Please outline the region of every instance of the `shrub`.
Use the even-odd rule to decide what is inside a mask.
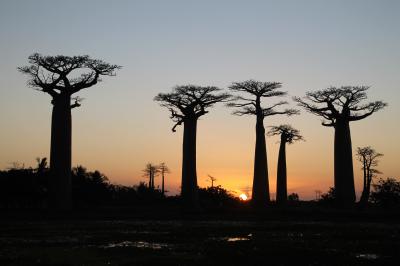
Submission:
[[[395,207],[400,206],[400,181],[398,181],[394,178],[390,178],[384,179],[381,178],[377,183],[373,185],[373,191],[371,194],[371,198],[372,202],[380,206],[385,207]]]

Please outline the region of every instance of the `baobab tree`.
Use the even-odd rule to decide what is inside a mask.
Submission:
[[[217,179],[214,177],[210,175],[208,175],[208,177],[211,183],[211,188],[215,187],[214,186],[214,183]]]
[[[153,189],[154,191],[155,185],[154,180],[156,175],[159,173],[159,169],[158,166],[154,165],[151,163],[147,163],[144,169],[142,170],[144,174],[143,175],[144,177],[148,177],[149,179],[149,189]]]
[[[238,108],[232,113],[239,116],[248,115],[252,115],[256,116],[256,141],[255,148],[254,171],[252,193],[252,203],[259,206],[265,205],[270,201],[268,176],[267,155],[264,122],[265,117],[276,115],[289,115],[298,114],[298,111],[294,109],[285,109],[280,111],[276,110],[276,107],[287,104],[287,101],[281,101],[263,108],[262,99],[279,96],[284,96],[288,93],[277,89],[281,88],[281,83],[277,82],[261,82],[253,80],[249,80],[241,82],[236,82],[229,86],[230,91],[237,93],[243,93],[249,95],[247,96],[237,95],[234,99],[234,101],[227,104],[230,107]]]
[[[295,97],[294,100],[309,112],[326,119],[322,122],[322,126],[333,127],[335,131],[334,142],[334,179],[335,195],[337,202],[342,205],[350,205],[354,203],[356,197],[355,193],[352,154],[352,150],[350,128],[350,122],[361,120],[384,108],[387,104],[381,101],[361,103],[368,98],[366,91],[370,88],[366,86],[345,86],[338,88],[334,87],[330,87],[326,89],[313,92],[307,92],[304,98]]]
[[[171,131],[176,132],[176,127],[183,124],[184,128],[183,139],[182,181],[181,188],[181,197],[186,208],[192,208],[196,209],[198,206],[198,192],[196,166],[196,144],[197,122],[200,117],[208,113],[207,109],[218,103],[227,101],[230,97],[227,93],[221,93],[219,88],[211,86],[204,87],[193,85],[187,85],[183,86],[178,86],[174,87],[171,93],[160,93],[153,99],[161,104],[160,105],[167,108],[171,114],[171,118],[175,123]]]
[[[93,59],[88,56],[44,56],[36,53],[29,56],[29,65],[17,68],[22,73],[29,76],[28,85],[51,96],[51,102],[53,106],[52,112],[51,133],[50,167],[51,179],[50,191],[51,197],[50,203],[56,208],[66,209],[71,207],[71,109],[75,108],[80,106],[80,98],[76,97],[72,98],[72,95],[82,90],[93,86],[99,82],[101,76],[114,76],[116,71],[120,66],[108,64],[100,60]]]
[[[162,195],[165,195],[165,174],[170,173],[170,170],[164,162],[163,162],[158,166],[158,170],[161,175],[162,179],[162,185],[161,187],[162,191]]]
[[[357,156],[358,160],[362,163],[363,177],[363,189],[362,194],[360,198],[360,205],[363,206],[367,205],[369,199],[370,193],[371,184],[372,180],[376,175],[381,173],[380,171],[374,168],[378,165],[378,158],[384,155],[380,153],[377,153],[374,149],[369,146],[365,147],[357,147]]]
[[[287,178],[286,155],[286,144],[291,144],[295,142],[295,141],[304,140],[300,134],[299,130],[296,129],[289,125],[282,125],[278,126],[272,126],[268,133],[269,136],[280,135],[280,145],[278,158],[277,177],[276,203],[281,205],[287,203]]]

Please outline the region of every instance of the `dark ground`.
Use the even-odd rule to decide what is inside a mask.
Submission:
[[[177,209],[159,208],[150,210],[147,208],[82,210],[68,213],[49,213],[42,211],[5,211],[0,222],[0,265],[400,265],[400,231],[399,216],[389,212],[360,211],[352,210],[345,211],[316,209],[299,209],[281,210],[273,209],[255,212],[250,210],[230,211],[217,211],[199,214],[181,214]]]

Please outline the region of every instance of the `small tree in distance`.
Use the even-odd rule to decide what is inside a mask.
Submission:
[[[287,193],[287,178],[286,155],[286,143],[291,144],[297,141],[304,140],[300,134],[299,130],[296,129],[289,125],[282,125],[278,126],[272,126],[268,133],[269,136],[280,135],[280,146],[278,158],[277,177],[277,185],[276,204],[285,204],[288,198]]]
[[[280,111],[276,110],[276,107],[287,104],[287,101],[281,101],[266,107],[263,106],[261,99],[284,96],[288,93],[277,90],[282,87],[280,82],[263,82],[251,80],[241,82],[236,82],[229,86],[230,91],[237,93],[242,93],[247,96],[240,95],[236,95],[233,102],[228,103],[227,106],[237,108],[233,113],[234,114],[239,116],[248,115],[254,115],[256,118],[256,138],[254,164],[254,169],[252,193],[252,203],[257,206],[264,206],[269,203],[270,199],[268,174],[267,155],[264,122],[265,117],[276,115],[286,115],[288,116],[300,113],[294,109],[285,109]]]
[[[29,56],[29,65],[17,68],[22,73],[29,76],[28,85],[51,96],[53,108],[52,113],[50,162],[51,182],[50,193],[51,191],[51,198],[50,202],[55,208],[68,209],[72,207],[71,196],[71,109],[75,108],[80,106],[80,98],[76,97],[72,98],[72,95],[84,89],[94,86],[100,81],[100,76],[114,76],[116,71],[120,66],[108,64],[100,60],[93,59],[88,56],[43,56],[37,53],[35,53]],[[73,104],[70,100],[74,100]]]
[[[376,175],[382,173],[373,167],[378,166],[378,158],[384,155],[380,153],[377,153],[374,149],[369,146],[366,147],[357,147],[357,156],[358,160],[362,163],[363,177],[363,189],[362,194],[360,198],[360,205],[364,206],[368,204],[368,201],[370,196],[371,184],[372,180]]]
[[[208,175],[208,177],[211,183],[211,188],[215,187],[214,186],[214,183],[217,179],[214,177],[210,175]]]
[[[162,183],[161,190],[163,197],[165,194],[165,174],[170,173],[171,173],[170,169],[167,166],[164,162],[162,163],[158,166],[158,169],[160,173],[162,178]]]
[[[177,86],[173,88],[172,92],[168,93],[160,93],[153,99],[161,104],[161,106],[166,107],[170,112],[170,117],[175,123],[171,130],[175,132],[177,126],[184,124],[183,143],[182,178],[181,191],[181,195],[185,208],[190,209],[199,209],[198,191],[196,167],[196,150],[197,128],[197,122],[200,117],[208,113],[208,109],[220,102],[226,102],[231,96],[225,93],[221,93],[221,89],[213,86],[207,86],[205,87],[193,85],[186,85],[184,86]]]
[[[155,186],[154,180],[156,175],[159,173],[159,169],[158,166],[154,165],[151,163],[147,163],[145,169],[143,169],[144,174],[143,175],[144,177],[148,177],[149,178],[149,182],[148,186],[150,190],[151,189],[154,190]]]

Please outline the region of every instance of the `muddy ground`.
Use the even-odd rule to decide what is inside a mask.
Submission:
[[[305,219],[296,221],[290,217],[285,218],[280,217],[278,220],[270,219],[263,220],[245,219],[169,219],[75,219],[3,219],[0,223],[0,265],[212,265],[400,265],[400,226],[399,222],[371,221],[356,220],[351,222],[347,219],[332,221]]]

